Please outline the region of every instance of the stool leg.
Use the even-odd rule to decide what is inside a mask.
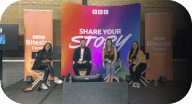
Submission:
[[[39,77],[32,83],[32,85],[38,81]]]
[[[44,77],[41,77],[38,79],[37,80],[32,86],[32,89],[40,80]]]
[[[49,81],[47,80],[46,84],[50,87],[51,86]]]
[[[42,80],[40,78],[42,77],[38,77],[32,84],[36,83],[39,79]]]
[[[43,74],[42,72],[41,77],[44,77],[44,73]],[[40,79],[43,80],[43,79],[44,78]]]
[[[119,82],[119,78],[118,80],[116,76],[113,77]]]
[[[145,81],[146,82],[149,84],[149,82],[142,76],[141,76]]]
[[[44,77],[44,73],[40,73],[42,74],[40,75],[36,73],[35,73],[38,77],[32,84],[32,86],[35,82],[36,84],[37,79],[41,78],[40,80],[43,80],[41,77]]]
[[[141,82],[146,86],[147,86],[145,82],[144,82],[140,79]]]
[[[48,79],[47,82],[48,83],[50,84],[50,81]]]
[[[107,78],[107,77],[104,79],[104,82]]]
[[[134,82],[132,81],[130,82],[128,83],[131,84]]]

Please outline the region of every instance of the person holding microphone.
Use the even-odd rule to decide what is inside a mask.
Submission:
[[[115,69],[119,66],[117,60],[117,49],[113,46],[112,41],[111,39],[107,39],[105,44],[105,48],[103,49],[102,56],[102,60],[104,61],[104,65],[106,69],[107,81],[108,82],[113,82],[113,78],[115,73]]]

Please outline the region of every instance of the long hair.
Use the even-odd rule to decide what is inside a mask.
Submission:
[[[114,53],[114,48],[112,42],[112,40],[111,39],[107,39],[105,44],[105,48],[104,51],[105,55],[109,55],[107,43],[107,41],[110,41],[111,42],[110,51],[110,55],[113,55]]]
[[[137,48],[135,54],[132,58],[132,59],[136,59],[136,56],[138,52],[139,48],[138,42],[136,41],[133,41],[132,43],[130,53],[129,58],[130,60],[133,53],[133,47],[132,46],[134,42],[138,43],[137,44]]]
[[[46,44],[50,44],[50,48],[48,52],[48,54],[51,54],[52,56],[52,46],[50,42],[48,42],[45,44],[42,50],[43,55],[46,51],[45,47],[46,45]]]

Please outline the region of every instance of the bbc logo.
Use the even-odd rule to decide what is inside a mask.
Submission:
[[[108,10],[101,10],[93,9],[92,12],[92,14],[100,14],[98,15],[106,14],[104,15],[109,14]]]
[[[165,37],[153,37],[153,40],[165,40]]]
[[[2,28],[0,28],[0,33],[2,33]]]

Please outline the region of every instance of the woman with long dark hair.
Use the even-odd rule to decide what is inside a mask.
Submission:
[[[48,89],[47,85],[46,84],[49,73],[50,73],[52,78],[54,78],[54,82],[58,84],[61,84],[62,83],[62,79],[61,81],[58,77],[56,77],[52,68],[53,67],[52,62],[53,61],[52,56],[53,52],[52,51],[52,46],[50,42],[47,42],[44,46],[44,48],[43,49],[38,51],[36,59],[32,68],[32,70],[45,70],[45,71],[42,87],[44,89]]]
[[[104,64],[106,69],[107,81],[108,82],[113,82],[113,77],[115,72],[115,68],[119,67],[118,66],[118,62],[116,61],[117,59],[117,49],[113,46],[112,41],[111,39],[107,39],[105,44],[105,48],[103,49],[102,56],[102,60],[105,61]]]
[[[140,84],[139,81],[141,77],[141,73],[146,69],[146,63],[147,61],[145,57],[143,52],[139,49],[138,43],[137,41],[133,41],[131,48],[131,49],[128,54],[127,61],[132,64],[130,65],[129,69],[130,67],[130,73],[133,80],[132,87],[135,87],[140,88]]]

